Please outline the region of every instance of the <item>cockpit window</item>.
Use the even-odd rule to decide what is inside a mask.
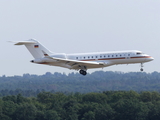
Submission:
[[[138,55],[139,55],[143,54],[140,52],[135,53]]]

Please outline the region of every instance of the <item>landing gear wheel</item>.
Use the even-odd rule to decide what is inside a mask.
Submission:
[[[83,75],[86,75],[87,73],[88,72],[84,71]]]
[[[88,73],[86,71],[82,70],[80,70],[79,73],[83,75],[86,75]]]
[[[143,71],[143,68],[141,68],[140,71]]]
[[[83,74],[83,70],[80,70],[79,73],[82,74]]]

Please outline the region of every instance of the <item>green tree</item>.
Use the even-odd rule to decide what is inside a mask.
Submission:
[[[149,112],[149,110],[146,105],[142,102],[139,102],[139,101],[135,99],[135,100],[122,99],[120,100],[114,104],[113,109],[114,109],[116,113],[115,114],[115,119],[132,120],[146,120],[148,112]]]
[[[69,120],[78,120],[78,114],[77,114],[79,109],[79,105],[76,99],[72,98],[70,99],[63,105],[63,109],[65,109],[65,116],[63,116],[64,119]]]
[[[16,103],[15,103],[11,101],[4,101],[3,104],[3,109],[2,107],[3,113],[4,114],[12,118],[15,111],[17,107]]]
[[[19,104],[25,101],[25,98],[20,94],[18,94],[17,97],[17,103]]]
[[[20,104],[17,108],[14,115],[15,119],[16,120],[23,120],[21,119],[26,120],[34,120],[36,116],[37,109],[36,108],[33,104],[23,103],[24,104]]]
[[[0,115],[0,120],[11,120],[13,119],[7,116],[8,115],[1,114]]]
[[[36,114],[35,120],[45,120],[45,116],[46,118],[44,111],[37,111]]]
[[[38,94],[37,97],[38,101],[42,103],[47,103],[47,104],[52,101],[53,95],[52,93],[48,92],[42,92]]]
[[[83,118],[81,119],[84,120],[96,120],[95,117],[95,112],[91,111],[89,111],[85,113]]]
[[[103,103],[107,103],[108,98],[107,97],[105,94],[101,93],[88,93],[84,95],[82,99],[83,99],[84,102],[90,102]]]
[[[159,120],[160,118],[160,101],[156,101],[158,102],[154,102],[154,104],[150,102],[148,104],[147,102],[148,109],[149,107],[148,120]]]
[[[85,117],[83,116],[86,114],[87,117],[89,111],[93,111],[91,112],[95,113],[99,107],[99,104],[98,103],[90,102],[84,102],[80,104],[79,107],[80,108],[78,112],[79,115],[78,119],[80,120]]]
[[[47,112],[46,110],[45,116],[45,120],[60,120],[60,117],[59,117],[57,112],[53,110],[48,110]]]
[[[145,91],[141,93],[140,96],[141,101],[146,102],[152,102],[153,98],[152,100],[152,93],[148,91]]]
[[[98,108],[95,110],[95,116],[96,120],[106,120],[104,119],[109,120],[110,120],[114,119],[115,113],[115,112],[111,107],[109,104],[99,104]]]
[[[15,104],[17,101],[17,100],[16,96],[12,95],[13,96],[6,96],[1,99],[4,101],[13,101]]]

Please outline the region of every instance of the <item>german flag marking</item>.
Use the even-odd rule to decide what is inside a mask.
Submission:
[[[34,45],[34,48],[39,48],[39,45]]]

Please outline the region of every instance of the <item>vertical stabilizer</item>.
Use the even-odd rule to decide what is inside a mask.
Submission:
[[[45,55],[49,55],[53,53],[46,48],[39,42],[33,39],[29,39],[31,40],[21,41],[18,42],[14,45],[25,45],[26,47],[32,55],[34,58],[41,58],[47,56]]]

